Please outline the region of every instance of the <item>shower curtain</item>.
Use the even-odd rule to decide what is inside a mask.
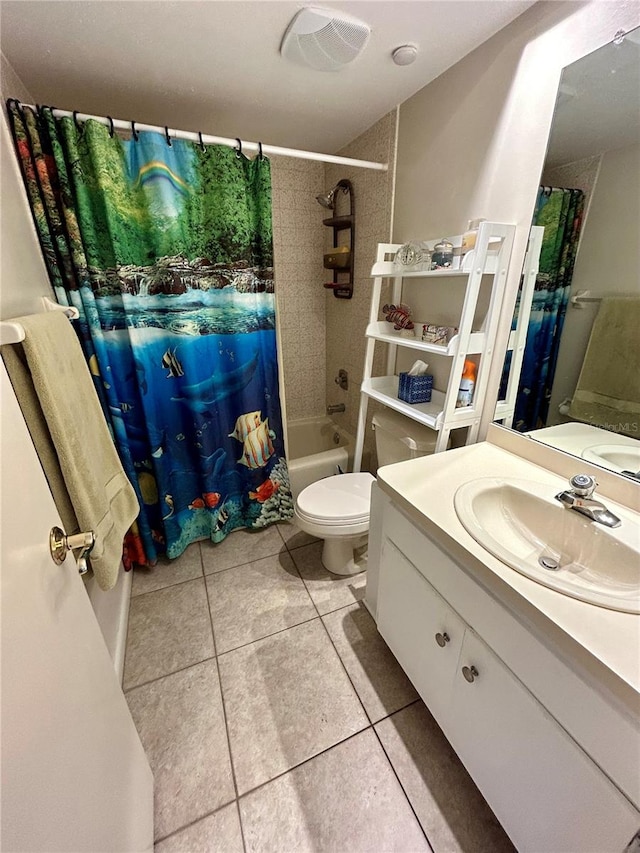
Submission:
[[[142,511],[125,542],[125,563],[154,564],[159,552],[177,558],[192,541],[208,538],[216,543],[238,527],[258,528],[292,516],[293,507],[284,450],[276,345],[271,218],[270,165],[265,158],[250,160],[226,146],[201,146],[153,132],[134,132],[129,140],[120,139],[110,128],[92,119],[79,126],[72,118],[55,119],[48,107],[35,112],[14,101],[7,102],[17,151],[43,254],[58,302],[75,306],[81,314],[76,328],[122,463],[137,493]]]
[[[584,194],[581,190],[546,187],[540,186],[532,225],[545,226],[539,268],[533,298],[513,423],[514,428],[522,432],[546,426],[562,330],[570,293],[571,284],[583,214]]]

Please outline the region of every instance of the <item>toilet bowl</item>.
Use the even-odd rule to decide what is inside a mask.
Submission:
[[[302,530],[323,540],[322,563],[331,572],[338,575],[350,575],[366,570],[371,487],[375,478],[369,473],[348,473],[325,478],[315,482],[303,489],[295,503],[294,522]],[[430,454],[435,451],[436,433],[428,427],[417,423],[395,412],[385,411],[375,415],[373,419],[379,465],[390,464]]]
[[[361,572],[366,568],[366,548],[368,535],[371,486],[375,478],[369,473],[349,473],[325,478],[311,484],[300,493],[295,505],[295,523],[302,530],[323,540],[322,563],[330,572],[341,575],[348,575]]]

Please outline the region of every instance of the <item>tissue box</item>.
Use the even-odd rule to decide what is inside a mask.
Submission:
[[[399,374],[398,398],[410,404],[429,402],[431,399],[433,384],[433,375],[427,374],[413,376],[404,372]]]

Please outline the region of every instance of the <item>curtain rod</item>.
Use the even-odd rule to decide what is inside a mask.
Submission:
[[[77,121],[86,121],[91,119],[107,126],[130,131],[135,127],[135,131],[149,131],[161,133],[170,137],[188,140],[200,144],[219,144],[234,148],[238,148],[238,139],[234,139],[179,130],[123,120],[54,108],[50,108],[55,118],[66,117],[72,117]],[[287,148],[255,142],[244,141],[240,140],[242,151],[261,152],[266,155],[283,156],[381,171],[388,171],[388,164],[362,160],[315,152]],[[36,106],[24,104],[22,105],[37,112]]]

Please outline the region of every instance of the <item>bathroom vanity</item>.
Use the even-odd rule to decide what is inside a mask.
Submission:
[[[640,616],[589,604],[537,583],[494,557],[468,533],[455,512],[454,495],[463,484],[482,478],[511,478],[535,483],[553,496],[567,487],[567,474],[594,473],[588,464],[544,447],[544,467],[528,458],[537,455],[532,441],[492,426],[488,442],[379,469],[372,502],[367,602],[381,633],[519,851],[623,851],[640,828]],[[620,519],[632,544],[639,548],[638,515],[631,486],[615,482],[622,478],[598,472],[598,496]]]

